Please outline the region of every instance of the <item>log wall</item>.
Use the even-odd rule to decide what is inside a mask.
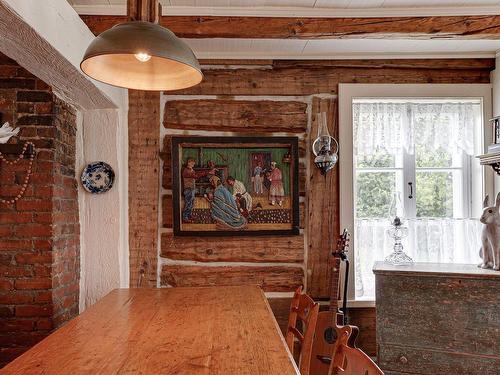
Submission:
[[[338,135],[337,91],[340,83],[488,83],[490,71],[495,65],[492,59],[435,60],[291,61],[206,61],[203,67],[205,78],[201,84],[190,89],[161,95],[160,157],[160,199],[154,202],[159,205],[160,241],[158,254],[159,282],[161,286],[260,284],[268,294],[271,305],[281,326],[287,322],[289,298],[298,284],[305,284],[308,292],[317,299],[327,300],[330,296],[331,272],[330,252],[335,245],[339,231],[339,177],[336,169],[325,179],[314,166],[311,159],[311,143],[317,133],[316,114],[321,111],[327,111],[331,135]],[[170,140],[173,135],[286,135],[300,137],[300,197],[301,235],[289,237],[231,237],[227,238],[174,237],[172,233],[172,181]],[[361,347],[371,354],[375,352],[375,309],[363,309],[352,312],[353,322],[363,327]],[[139,205],[138,212],[130,210],[130,223],[137,223],[137,236],[131,238],[131,245],[152,236],[147,244],[153,244],[157,237],[155,220],[136,221],[142,211]],[[139,261],[138,249],[131,246],[131,266]],[[131,150],[139,160],[143,155],[141,151]],[[134,182],[134,170],[130,167],[130,180]],[[154,188],[147,196],[154,200]],[[152,111],[157,109],[151,100]],[[139,162],[131,160],[132,166]],[[149,150],[145,157],[153,154]],[[146,108],[140,110],[147,114]]]

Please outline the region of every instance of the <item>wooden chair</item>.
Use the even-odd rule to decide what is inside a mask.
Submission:
[[[381,369],[361,350],[355,347],[354,346],[353,342],[357,333],[357,327],[346,325],[348,326],[338,326],[336,330],[338,336],[334,349],[328,375],[384,375]]]
[[[319,305],[312,300],[308,295],[302,293],[302,287],[298,287],[291,302],[288,326],[286,336],[286,342],[292,354],[294,353],[294,343],[296,338],[300,342],[299,367],[301,375],[310,375],[310,366],[313,342],[319,309]]]

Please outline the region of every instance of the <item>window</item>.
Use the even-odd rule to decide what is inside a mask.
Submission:
[[[371,301],[375,299],[375,284],[372,270],[374,262],[384,259],[392,250],[393,241],[387,236],[389,207],[395,193],[399,193],[402,198],[409,235],[404,241],[404,249],[415,261],[441,263],[479,263],[481,225],[477,219],[481,213],[481,200],[486,189],[482,170],[475,156],[483,152],[483,97],[392,97],[354,96],[349,99],[352,134],[350,151],[352,164],[350,180],[351,204],[350,227],[354,237],[352,255],[354,276],[351,280],[350,299]],[[341,168],[341,196],[343,201],[346,183],[342,183],[347,168]],[[346,147],[346,138],[341,132],[341,149]],[[347,161],[343,159],[347,151],[340,155],[342,163]],[[348,221],[342,216],[343,227]],[[345,209],[341,208],[341,215],[345,217]],[[341,125],[343,116],[341,102]]]

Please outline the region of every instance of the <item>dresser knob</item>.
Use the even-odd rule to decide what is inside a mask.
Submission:
[[[402,364],[406,364],[408,363],[408,359],[404,356],[401,356],[399,359],[399,360]]]

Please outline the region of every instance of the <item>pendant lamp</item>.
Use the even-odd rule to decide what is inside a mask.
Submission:
[[[87,49],[80,66],[83,72],[93,79],[115,86],[132,89],[158,91],[184,89],[200,83],[203,77],[197,58],[187,44],[177,37],[174,33],[157,23],[161,13],[161,7],[157,0],[128,0],[129,17],[131,21],[114,26],[97,36],[91,43]]]

